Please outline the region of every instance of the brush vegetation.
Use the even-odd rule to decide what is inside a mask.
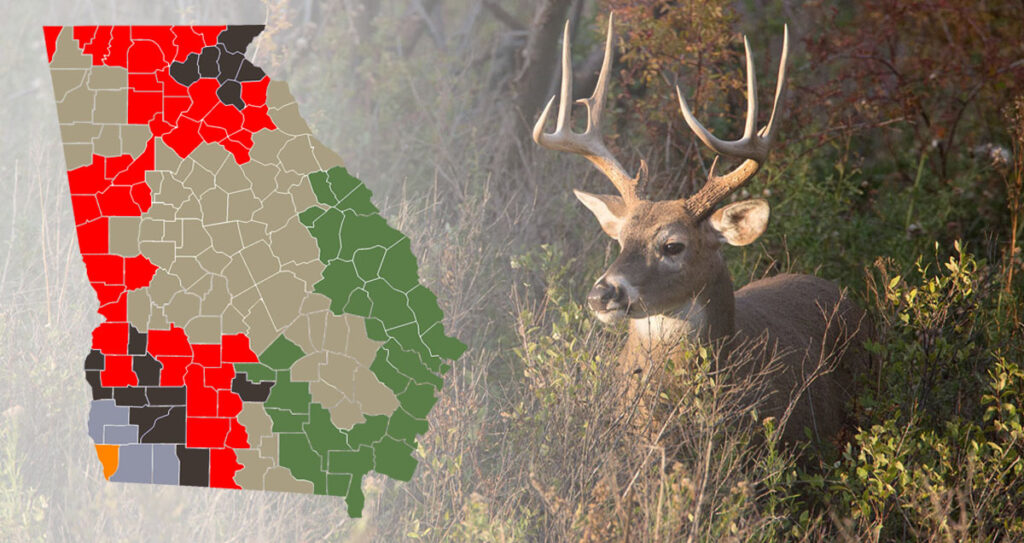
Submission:
[[[494,2],[414,2],[430,17],[417,36],[408,26],[426,20],[405,3],[326,3],[290,1],[164,7],[138,13],[105,1],[89,7],[19,7],[5,22],[3,69],[2,93],[20,106],[3,109],[7,157],[0,166],[0,183],[8,196],[0,213],[0,540],[90,540],[107,537],[176,540],[679,541],[991,541],[1024,539],[1024,264],[1020,247],[1024,191],[1024,10],[1019,2],[860,2],[818,2],[790,10],[789,3],[602,0],[573,3],[577,57],[601,45],[607,10],[616,9],[619,54],[605,124],[613,150],[631,171],[648,161],[647,195],[660,198],[683,196],[704,180],[711,157],[684,127],[673,93],[676,78],[714,134],[737,134],[745,106],[741,33],[751,36],[763,89],[772,84],[783,21],[793,32],[788,103],[772,158],[746,189],[771,201],[773,219],[765,235],[751,247],[725,249],[736,285],[787,270],[836,280],[872,316],[877,334],[867,346],[876,363],[860,377],[848,430],[821,450],[801,451],[778,442],[775,421],[747,408],[745,391],[717,378],[715,354],[695,345],[684,362],[667,364],[656,417],[645,420],[616,394],[616,359],[626,331],[601,325],[585,308],[585,293],[618,252],[570,189],[609,193],[612,186],[584,160],[535,148],[514,105],[516,44],[523,44],[536,2],[526,2]],[[274,77],[287,80],[313,130],[372,190],[389,223],[410,236],[425,284],[438,295],[449,331],[470,347],[450,372],[417,453],[420,466],[409,484],[369,478],[364,518],[350,521],[341,502],[307,496],[105,483],[85,430],[88,390],[81,367],[98,314],[77,249],[39,26],[52,21],[182,23],[250,19],[268,17],[266,35],[249,54]]]

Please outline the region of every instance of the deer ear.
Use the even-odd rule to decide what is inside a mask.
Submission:
[[[752,199],[733,203],[723,207],[714,212],[709,219],[710,226],[716,231],[720,240],[735,246],[741,246],[749,244],[756,240],[766,229],[769,218],[770,208],[768,202],[762,199]]]
[[[576,196],[597,218],[606,234],[614,239],[618,239],[620,229],[624,222],[627,214],[626,206],[621,196],[607,195],[597,195],[577,190],[573,190]]]

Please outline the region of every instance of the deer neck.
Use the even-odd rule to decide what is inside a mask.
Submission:
[[[735,329],[735,304],[732,281],[728,273],[720,273],[718,278],[710,283],[694,298],[676,311],[669,314],[655,315],[630,321],[630,335],[629,342],[631,350],[659,356],[669,355],[684,339],[697,343],[713,343],[732,335]]]

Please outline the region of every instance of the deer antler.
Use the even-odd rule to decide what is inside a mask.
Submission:
[[[756,75],[749,43],[744,36],[747,78],[747,113],[744,134],[740,139],[733,141],[724,141],[711,134],[693,115],[680,89],[676,87],[681,111],[687,123],[697,136],[709,147],[721,155],[746,159],[730,173],[719,176],[714,173],[719,157],[715,157],[710,170],[708,180],[702,188],[690,198],[682,200],[683,207],[698,221],[706,218],[718,203],[750,180],[768,156],[774,134],[776,114],[784,88],[788,48],[788,27],[784,27],[784,39],[772,112],[768,124],[755,133],[758,112],[756,90]]]
[[[579,154],[588,159],[609,178],[628,205],[638,200],[636,189],[639,176],[630,176],[625,169],[604,144],[600,124],[605,101],[609,73],[612,61],[613,27],[613,15],[610,14],[603,63],[595,89],[590,98],[581,99],[576,102],[587,107],[588,121],[586,130],[582,133],[573,132],[571,124],[572,94],[572,79],[573,75],[570,48],[570,36],[568,20],[565,27],[562,51],[562,74],[557,122],[554,132],[546,134],[543,130],[556,97],[550,99],[534,127],[532,135],[536,143],[549,149]]]

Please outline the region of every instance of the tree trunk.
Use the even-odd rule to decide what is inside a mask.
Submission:
[[[411,55],[424,32],[430,30],[433,23],[429,18],[434,17],[434,12],[440,5],[440,0],[424,0],[420,5],[422,9],[418,10],[414,9],[412,14],[404,23],[400,34],[402,51],[403,58]],[[438,35],[434,35],[435,44],[440,49],[444,48],[443,39]]]
[[[536,9],[523,55],[523,63],[514,81],[515,102],[518,116],[527,128],[549,98],[549,94],[559,61],[559,39],[569,10],[574,0],[542,0]]]

